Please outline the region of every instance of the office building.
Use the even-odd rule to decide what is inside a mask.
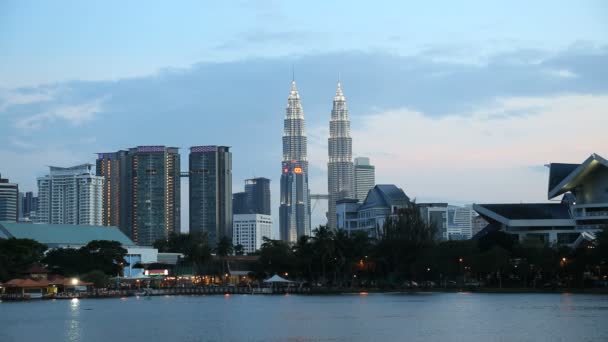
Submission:
[[[350,135],[350,123],[346,104],[346,100],[341,87],[341,81],[338,82],[336,93],[333,102],[333,107],[331,112],[330,127],[330,133],[328,141],[328,226],[332,229],[336,229],[336,201],[346,198],[353,198],[354,194],[354,186],[352,154],[352,139]]]
[[[477,239],[494,231],[502,231],[512,235],[520,241],[532,240],[553,245],[575,246],[583,240],[595,239],[595,234],[602,229],[608,229],[608,191],[608,161],[597,154],[593,154],[580,164],[554,163],[549,164],[548,200],[563,195],[560,203],[485,204],[474,204],[473,207],[489,224],[473,237]]]
[[[294,244],[300,236],[309,235],[311,231],[310,212],[310,195],[308,179],[307,140],[305,132],[305,124],[303,111],[300,98],[295,81],[292,81],[284,123],[284,131],[282,139],[283,155],[280,189],[279,228],[281,239]]]
[[[374,187],[375,183],[375,167],[370,164],[369,158],[365,157],[359,157],[355,158],[354,167],[354,171],[355,197],[361,203],[364,201],[369,191]]]
[[[71,167],[61,167],[51,166],[49,175],[38,178],[38,209],[35,222],[40,223],[61,224],[102,225],[102,196],[104,177],[96,176],[92,173],[92,164],[83,164]]]
[[[190,232],[206,232],[211,246],[216,246],[218,241],[223,237],[233,238],[232,225],[233,214],[232,205],[232,155],[228,146],[196,146],[190,148],[189,163],[189,182]]]
[[[449,240],[463,240],[470,239],[472,235],[474,212],[471,207],[467,207],[451,206],[451,205],[447,207],[448,219],[447,234]]]
[[[233,213],[234,215],[239,214],[249,214],[248,200],[248,194],[245,192],[239,192],[233,194]]]
[[[448,229],[448,203],[417,203],[416,205],[420,210],[421,216],[425,223],[431,225],[436,231],[436,239],[441,240],[449,240]]]
[[[249,213],[252,213],[266,215],[271,215],[271,210],[270,179],[260,177],[245,180],[245,192],[247,195],[247,205]]]
[[[9,179],[3,179],[0,174],[0,221],[7,221],[14,222],[18,221],[19,217],[19,189],[17,184],[9,182]]]
[[[241,192],[233,194],[233,214],[256,214],[269,215],[271,214],[270,201],[270,180],[266,178],[254,178],[245,180],[244,192]]]
[[[128,150],[126,173],[127,186],[126,190],[127,200],[126,211],[128,216],[127,227],[121,227],[138,245],[149,246],[159,239],[167,239],[170,233],[180,233],[180,156],[177,147],[153,146],[139,146]],[[120,211],[120,203],[114,206]],[[120,201],[122,191],[121,189],[118,196]],[[119,176],[112,179],[121,179],[119,171]],[[122,187],[122,183],[117,186]],[[120,213],[118,221],[120,222]]]
[[[20,204],[22,209],[21,211],[23,220],[28,221],[33,221],[36,215],[37,208],[38,204],[38,199],[33,192],[26,192],[22,197]]]
[[[254,214],[235,214],[233,222],[233,236],[232,240],[234,245],[243,245],[245,253],[250,254],[260,249],[263,242],[263,237],[272,238],[272,218],[270,215]]]

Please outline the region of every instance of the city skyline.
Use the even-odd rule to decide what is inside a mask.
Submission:
[[[182,147],[211,144],[231,146],[234,156],[233,187],[241,186],[243,180],[262,175],[271,179],[273,218],[278,225],[279,179],[275,164],[282,152],[277,137],[281,134],[285,84],[290,81],[292,64],[306,109],[311,193],[325,193],[327,186],[327,117],[338,72],[347,85],[354,156],[369,156],[376,167],[377,183],[394,183],[422,202],[547,202],[544,192],[548,170],[543,165],[553,160],[576,163],[593,151],[607,155],[608,138],[602,130],[608,105],[608,44],[604,2],[588,2],[586,6],[548,2],[513,2],[494,11],[482,3],[444,4],[444,11],[435,11],[432,4],[391,4],[395,11],[338,2],[309,5],[295,3],[234,6],[184,3],[179,6],[144,6],[107,1],[90,11],[84,5],[40,4],[31,7],[25,3],[10,5],[1,21],[0,62],[0,158],[3,175],[20,184],[22,191],[35,190],[35,178],[44,174],[45,165],[73,165],[92,161],[95,151],[115,151],[128,146],[163,144]],[[320,202],[312,212],[312,227],[325,222],[326,205]],[[187,226],[187,190],[182,188],[182,226]],[[201,18],[227,29],[211,30],[200,22]],[[119,19],[110,27],[103,24],[109,16]],[[359,24],[364,21],[376,28],[372,33]],[[341,20],[329,20],[329,13],[341,13]],[[563,26],[564,19],[581,25]],[[154,25],[162,20],[176,25]],[[187,169],[187,162],[182,160],[181,170]],[[316,5],[325,10],[311,12]],[[52,18],[62,18],[60,26]]]

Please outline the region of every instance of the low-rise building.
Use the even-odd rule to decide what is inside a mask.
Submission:
[[[241,244],[244,248],[244,252],[248,254],[252,253],[261,248],[263,241],[263,237],[272,238],[272,218],[270,215],[254,214],[237,214],[233,216],[233,234],[232,241],[235,246]]]
[[[383,228],[385,220],[389,217],[397,214],[398,210],[407,207],[411,205],[409,198],[403,190],[392,184],[386,185],[376,185],[369,191],[366,198],[360,205],[356,205],[353,201],[344,200],[338,201],[336,211],[338,219],[337,229],[343,229],[351,233],[355,231],[364,231],[371,237],[378,238],[383,235]]]
[[[581,232],[591,237],[597,231],[608,228],[608,161],[597,154],[593,154],[581,164],[574,164],[554,163],[550,164],[548,195],[549,201],[564,194],[560,203],[502,204],[476,204],[472,207],[490,224],[473,237],[478,238],[490,232],[500,230],[515,236],[520,240],[533,239],[553,245],[573,245],[581,236]]]
[[[143,276],[143,268],[139,267],[140,264],[152,263],[157,261],[158,250],[154,248],[148,247],[138,246],[116,227],[81,225],[59,224],[41,224],[0,222],[0,238],[10,238],[31,239],[45,245],[50,249],[61,248],[80,248],[95,240],[118,241],[127,251],[123,273],[125,277],[139,277]]]

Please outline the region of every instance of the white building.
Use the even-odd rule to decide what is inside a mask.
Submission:
[[[463,207],[453,206],[448,206],[447,210],[448,216],[447,234],[449,240],[464,240],[472,238],[473,224],[473,219],[476,215],[470,206]]]
[[[364,201],[368,193],[375,185],[375,167],[370,164],[369,158],[365,157],[359,157],[354,159],[354,172],[355,194],[357,200],[361,203]]]
[[[263,241],[263,237],[272,238],[272,218],[270,215],[254,214],[237,214],[233,216],[233,245],[242,245],[246,254],[252,253],[261,248]]]
[[[102,225],[102,215],[103,211],[102,204],[102,196],[104,177],[92,175],[92,164],[84,164],[67,168],[50,166],[50,175],[38,178],[38,188],[39,200],[36,223],[67,224],[94,225]]]

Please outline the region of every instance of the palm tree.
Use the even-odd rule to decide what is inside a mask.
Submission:
[[[244,255],[245,252],[244,247],[242,244],[238,244],[234,246],[234,254],[240,256]]]
[[[220,257],[220,261],[222,266],[222,274],[226,273],[225,257],[233,253],[234,249],[231,239],[226,236],[223,236],[218,242],[218,243],[215,250],[217,255]]]
[[[325,282],[327,281],[326,274],[327,267],[330,261],[335,258],[335,251],[334,234],[332,230],[328,227],[324,225],[321,225],[313,231],[314,235],[313,239],[316,253],[318,253],[320,260],[322,272],[322,281]]]

